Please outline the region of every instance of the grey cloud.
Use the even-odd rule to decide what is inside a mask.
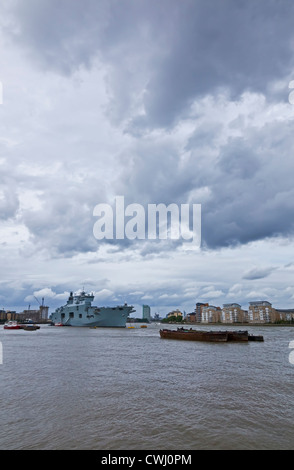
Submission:
[[[244,272],[243,279],[249,280],[252,280],[261,279],[269,276],[276,268],[272,267],[259,268],[257,267],[252,269],[251,269],[245,273]]]
[[[293,161],[289,157],[289,153],[293,147],[292,123],[279,123],[275,122],[260,129],[251,130],[246,137],[246,144],[242,146],[242,142],[239,138],[231,140],[222,149],[219,156],[218,167],[222,173],[218,174],[213,170],[211,183],[212,199],[203,205],[204,220],[203,225],[203,236],[209,246],[215,246],[228,245],[232,243],[243,243],[277,235],[292,236],[294,227],[294,206],[293,202],[294,192],[292,187]],[[276,147],[277,139],[284,142]]]
[[[81,66],[91,67],[97,58],[108,65],[108,82],[113,99],[110,104],[121,119],[130,118],[129,129],[141,127],[168,126],[175,122],[186,110],[195,98],[208,93],[215,93],[217,89],[226,87],[233,97],[247,89],[265,91],[272,80],[281,78],[291,71],[293,60],[293,2],[289,0],[281,2],[269,1],[265,4],[252,0],[248,2],[229,0],[218,1],[206,0],[180,2],[173,0],[128,2],[126,7],[119,1],[99,1],[87,0],[83,2],[68,0],[16,1],[13,11],[15,22],[19,25],[15,37],[44,67],[61,73],[70,74]],[[134,94],[142,94],[146,115],[140,116],[131,113]]]
[[[126,166],[125,173],[126,177],[121,180],[121,192],[127,194],[130,200],[145,204],[150,202],[177,203],[186,203],[195,190],[199,197],[191,202],[202,204],[202,235],[203,247],[214,248],[239,244],[281,235],[287,237],[293,235],[294,227],[294,194],[292,177],[294,170],[293,158],[288,158],[294,146],[293,138],[292,121],[275,121],[261,126],[240,126],[239,131],[242,136],[228,138],[226,143],[219,146],[212,139],[221,137],[223,128],[215,126],[212,134],[201,131],[201,138],[198,143],[196,132],[185,147],[189,153],[187,160],[182,163],[177,145],[167,144],[162,138],[162,143],[146,138],[137,143],[131,172]],[[207,191],[200,190],[207,187]]]
[[[2,186],[3,189],[0,188],[0,219],[4,220],[14,218],[19,208],[19,200],[12,183],[12,179],[11,181],[6,181]]]
[[[130,0],[126,6],[118,0],[87,0],[83,2],[75,0],[29,0],[25,3],[20,0],[15,2],[10,11],[15,24],[13,39],[26,53],[37,64],[43,69],[52,71],[58,74],[69,76],[84,67],[90,69],[95,66],[102,67],[107,71],[105,80],[108,88],[109,98],[108,116],[115,121],[128,117],[133,104],[133,95],[141,94],[145,87],[150,63],[150,58],[156,55],[162,22],[165,18],[165,8],[157,3],[156,8],[153,2],[137,2]]]
[[[68,0],[55,1],[45,0],[41,2],[36,0],[28,0],[28,2],[17,1],[12,10],[17,27],[17,31],[14,35],[16,41],[23,42],[28,48],[30,54],[44,67],[66,74],[70,74],[81,66],[89,66],[96,53],[97,43],[99,39],[99,30],[104,21],[107,21],[105,8],[106,2],[95,2],[88,0],[86,9],[84,3]]]
[[[212,93],[218,86],[225,86],[235,94],[247,88],[265,89],[267,82],[287,72],[292,34],[289,19],[293,4],[269,2],[266,8],[254,2],[187,2],[180,8],[177,2],[162,2],[160,8],[156,2],[129,2],[129,9],[124,9],[120,2],[88,2],[44,0],[27,0],[27,2],[15,2],[14,16],[20,27],[17,38],[47,68],[69,74],[83,65],[88,67],[97,56],[108,65],[108,81],[118,99],[117,115],[123,116],[124,112],[131,117],[129,97],[132,93],[132,86],[138,79],[137,92],[149,80],[145,97],[146,118],[151,127],[169,123],[179,118],[188,102],[205,93]],[[201,113],[194,116],[195,130],[181,148],[165,135],[164,140],[148,138],[148,132],[126,150],[117,168],[122,178],[117,178],[115,188],[116,194],[125,194],[127,202],[185,203],[195,189],[208,188],[211,197],[194,201],[202,204],[204,245],[215,248],[281,234],[290,235],[293,229],[293,201],[291,173],[293,165],[288,155],[292,146],[292,123],[275,122],[262,128],[246,128],[240,117],[237,127],[244,136],[230,139],[219,147],[216,140],[224,130],[222,121],[198,123]],[[54,194],[54,180],[44,183],[48,191],[44,198],[48,217],[28,210],[22,219],[39,242],[47,240],[61,252],[73,253],[74,249],[95,250],[95,240],[91,239],[93,221],[91,204],[108,201],[103,196],[98,201],[94,188],[96,183],[94,176],[91,180],[93,187],[81,195],[83,185],[77,184],[73,187],[62,184],[63,190]],[[13,191],[7,196],[6,217],[17,210],[17,200]],[[180,160],[182,150],[189,153],[189,157],[183,165]],[[81,231],[77,233],[74,221],[76,214],[80,221]],[[60,144],[63,137],[52,126],[56,140]],[[80,160],[81,148],[73,153],[76,161]],[[119,76],[123,85],[130,79],[128,87],[119,86]],[[149,253],[149,247],[143,246],[142,253]],[[130,245],[127,241],[121,241],[122,248]],[[66,131],[73,135],[75,130],[73,126]],[[146,76],[137,70],[141,64]],[[107,163],[107,158],[101,166],[102,172]],[[40,180],[31,183],[38,187]]]
[[[220,152],[218,164],[223,174],[226,174],[227,178],[242,180],[252,179],[256,173],[260,168],[261,164],[259,157],[256,153],[255,149],[242,137],[231,139]]]
[[[133,147],[129,147],[129,154],[132,158],[122,156],[116,172],[120,175],[115,184],[116,195],[125,194],[125,205],[135,202],[143,205],[147,214],[147,203],[186,203],[195,190],[207,187],[209,192],[208,198],[205,192],[191,202],[202,204],[202,246],[214,249],[280,235],[287,237],[294,233],[294,193],[292,179],[294,164],[289,157],[289,151],[293,146],[292,122],[274,122],[261,128],[247,128],[243,137],[230,138],[219,148],[215,145],[213,157],[207,157],[203,148],[205,140],[210,141],[210,134],[202,134],[201,146],[197,149],[197,139],[189,143],[190,154],[185,163],[180,162],[179,147],[165,136],[161,139],[146,138],[134,142]],[[95,221],[92,212],[95,205],[100,202],[109,202],[105,191],[97,193],[97,177],[93,175],[79,183],[67,185],[59,178],[54,182],[44,182],[50,191],[44,197],[46,212],[27,211],[23,216],[23,220],[38,242],[48,247],[54,247],[54,252],[68,256],[79,251],[96,251],[99,247],[92,234],[93,225]],[[154,242],[136,242],[127,239],[105,241],[110,246],[119,246],[120,250],[135,249],[145,258],[174,249],[182,242],[162,245]],[[60,184],[60,190],[53,190],[56,184]],[[219,134],[223,130],[219,127]]]
[[[42,212],[38,211],[26,211],[22,219],[24,223],[29,230],[36,250],[46,249],[51,257],[70,257],[79,252],[96,251],[97,245],[91,234],[92,227],[91,222],[91,208],[86,209],[75,201],[75,203],[63,203],[59,200],[57,204],[51,202],[46,211]]]
[[[293,56],[292,42],[293,38],[292,18],[294,5],[290,2],[279,3],[272,1],[266,5],[252,1],[248,2],[237,2],[230,0],[220,2],[206,1],[187,2],[179,9],[173,32],[169,37],[170,45],[160,65],[154,72],[148,84],[145,105],[147,112],[146,121],[160,126],[171,125],[197,97],[209,93],[215,94],[218,89],[225,87],[233,98],[237,96],[245,90],[265,91],[269,82],[274,79],[279,79],[291,71]]]
[[[51,257],[70,257],[80,252],[85,252],[90,251],[94,252],[98,249],[97,242],[93,235],[93,228],[94,222],[93,213],[93,209],[96,204],[101,201],[105,202],[106,196],[103,184],[97,186],[96,176],[86,174],[80,181],[74,182],[63,170],[59,175],[55,174],[51,177],[46,176],[38,178],[38,184],[43,186],[43,191],[38,197],[42,207],[29,209],[20,212],[19,219],[29,230],[35,250],[45,249],[49,253]],[[36,179],[32,177],[32,182],[36,185]]]

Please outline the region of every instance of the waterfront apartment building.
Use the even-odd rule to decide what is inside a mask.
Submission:
[[[207,303],[202,303],[198,302],[196,303],[195,314],[195,320],[197,323],[201,322],[202,316],[202,310],[204,307],[208,307],[210,305]]]
[[[207,303],[203,303],[197,302],[196,305],[196,307],[194,311],[188,314],[187,315],[187,320],[191,323],[201,323],[201,319],[202,309],[204,307],[206,307],[210,305]]]
[[[249,304],[248,319],[249,323],[274,323],[277,319],[277,317],[276,310],[273,308],[271,303],[267,301],[256,301],[252,302],[249,302]]]
[[[276,321],[283,321],[290,322],[294,322],[294,309],[284,309],[276,308]]]
[[[248,312],[242,309],[241,307],[242,306],[237,303],[230,303],[226,304],[223,304],[223,306],[221,315],[221,319],[222,323],[244,323],[248,321]]]
[[[190,323],[222,323],[227,324],[242,323],[256,324],[282,322],[294,322],[294,309],[287,309],[273,308],[271,303],[267,301],[255,301],[253,302],[249,302],[249,310],[242,309],[241,305],[235,302],[231,303],[223,304],[223,308],[218,307],[198,302],[195,310],[187,315],[187,321]]]
[[[217,323],[221,321],[221,311],[220,307],[218,307],[209,305],[207,306],[202,306],[201,311],[201,323]]]

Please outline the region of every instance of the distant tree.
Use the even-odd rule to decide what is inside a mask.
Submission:
[[[162,321],[162,323],[181,323],[183,319],[183,317],[179,315],[177,316],[170,316],[166,318],[165,317]]]

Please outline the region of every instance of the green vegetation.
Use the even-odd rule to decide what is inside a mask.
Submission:
[[[289,325],[294,324],[294,319],[292,318],[289,320],[277,320],[273,323],[275,324],[282,325]]]
[[[163,323],[183,323],[184,321],[183,322],[183,317],[181,316],[170,316],[167,318],[165,318],[160,321]]]

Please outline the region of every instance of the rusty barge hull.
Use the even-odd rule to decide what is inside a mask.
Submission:
[[[183,329],[173,330],[166,329],[160,330],[160,337],[164,339],[172,339],[192,341],[219,342],[223,343],[226,342],[238,342],[259,341],[263,341],[263,336],[257,336],[249,335],[247,331],[213,331],[191,330],[187,330]]]
[[[180,331],[164,329],[165,330],[160,330],[160,337],[166,339],[173,339],[193,341],[219,342],[227,342],[227,336],[226,332],[219,332],[197,331],[193,330],[193,331],[188,330],[186,331]]]

